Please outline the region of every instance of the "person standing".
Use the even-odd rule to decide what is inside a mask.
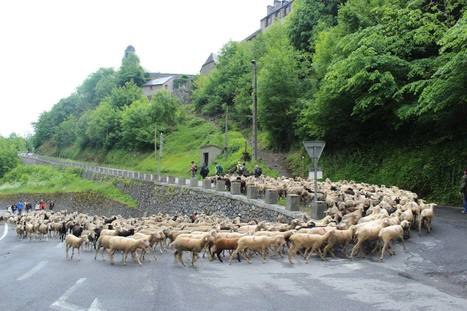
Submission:
[[[216,162],[215,164],[216,174],[218,176],[223,176],[223,167],[221,166],[222,165]]]
[[[18,215],[21,215],[24,207],[24,205],[22,201],[19,201],[16,205],[18,211]]]
[[[208,175],[209,173],[209,169],[206,163],[203,163],[203,165],[200,170],[200,174],[204,180]]]
[[[467,214],[467,167],[464,171],[464,174],[462,178],[460,190],[461,194],[463,194],[463,206],[464,208],[462,212],[463,214]]]
[[[55,203],[52,199],[49,203],[49,210],[52,211],[55,205]]]
[[[39,209],[41,210],[45,210],[46,206],[45,201],[41,199],[39,203]]]
[[[29,212],[32,208],[32,204],[29,202],[25,202],[25,207],[26,213],[30,213]]]
[[[259,178],[262,174],[262,170],[257,164],[255,167],[254,174],[256,178]]]
[[[196,176],[197,170],[197,166],[193,160],[191,163],[191,172],[192,178],[195,178]]]

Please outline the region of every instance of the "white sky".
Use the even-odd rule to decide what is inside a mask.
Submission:
[[[0,135],[6,136],[13,132],[23,136],[33,132],[31,122],[36,121],[40,113],[49,109],[62,98],[71,94],[89,74],[101,67],[119,67],[125,47],[130,44],[134,46],[144,68],[148,71],[196,74],[211,52],[216,52],[229,40],[242,40],[260,27],[260,19],[266,15],[266,6],[274,0],[164,0],[28,0],[0,0]]]

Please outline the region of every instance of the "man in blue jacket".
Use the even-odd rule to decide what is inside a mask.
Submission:
[[[17,206],[18,214],[21,215],[24,207],[24,205],[22,201],[20,201],[15,205]]]

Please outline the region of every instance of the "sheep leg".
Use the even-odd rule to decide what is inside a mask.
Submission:
[[[293,264],[292,259],[297,253],[296,249],[292,246],[288,251],[288,259],[290,264]]]
[[[357,252],[358,255],[357,250],[360,250],[361,244],[364,242],[359,240],[358,241],[356,245],[354,245],[354,247],[352,249],[350,257],[352,259]]]
[[[69,245],[67,244],[65,245],[66,253],[66,260],[68,260],[68,255]]]
[[[266,255],[267,251],[266,249],[262,249],[261,251],[262,263],[264,264],[266,261]]]
[[[400,238],[401,242],[403,246],[403,249],[406,250],[407,249],[404,241],[403,235],[401,235]]]
[[[251,262],[247,255],[245,254],[245,250],[243,250],[239,252],[246,261],[250,264],[251,264]]]
[[[109,253],[111,265],[114,265],[114,256],[115,250],[111,250]]]
[[[78,247],[77,251],[78,249],[78,262],[80,259],[80,248]]]
[[[74,254],[74,249],[76,249],[72,246],[71,260],[73,260]]]
[[[123,251],[122,258],[122,263],[125,267],[127,263],[127,257],[128,253],[127,251]]]
[[[194,252],[192,252],[192,265],[193,267],[198,257],[198,253]]]
[[[98,253],[100,249],[100,242],[97,246],[95,254],[95,258],[94,258],[96,261]]]
[[[216,251],[215,253],[217,256],[218,260],[222,263],[223,263],[223,261],[220,256],[221,252],[222,251]]]
[[[388,242],[386,241],[384,241],[384,244],[382,248],[380,259],[380,261],[383,261],[384,259],[384,254],[388,245]]]
[[[239,252],[237,248],[234,252],[233,251],[229,258],[229,265],[231,265],[231,263],[232,259],[235,254],[239,254]]]
[[[183,261],[183,252],[178,252],[177,257],[180,263],[185,267],[185,265]]]

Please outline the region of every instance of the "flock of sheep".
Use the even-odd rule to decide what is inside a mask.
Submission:
[[[175,260],[184,265],[183,252],[190,252],[192,265],[196,264],[199,254],[207,255],[210,261],[216,259],[222,262],[226,254],[230,264],[233,259],[250,261],[252,256],[259,255],[264,263],[268,256],[279,256],[288,255],[289,262],[293,264],[293,258],[300,254],[306,262],[316,253],[323,260],[338,251],[342,256],[351,258],[362,255],[370,255],[379,251],[379,259],[383,260],[385,253],[394,254],[392,241],[400,240],[405,250],[404,239],[410,238],[410,228],[416,228],[420,235],[423,227],[429,234],[433,215],[434,204],[427,204],[413,193],[394,187],[377,186],[349,181],[333,182],[327,180],[319,185],[319,191],[328,205],[325,218],[319,220],[305,219],[296,219],[286,222],[280,217],[274,222],[251,220],[244,222],[239,217],[231,219],[218,215],[181,216],[155,215],[147,217],[126,219],[120,216],[109,218],[76,213],[40,211],[22,215],[7,214],[0,216],[0,220],[15,224],[18,238],[25,239],[60,238],[65,244],[67,260],[71,248],[71,259],[73,259],[75,248],[79,253],[82,248],[95,252],[96,260],[100,251],[103,258],[106,251],[113,265],[115,252],[122,252],[122,261],[125,266],[128,254],[139,264],[149,255],[157,261],[156,252],[164,253],[167,249],[173,249]],[[285,187],[276,179],[275,186],[289,191],[303,186],[302,181],[295,181],[294,187]],[[352,250],[348,250],[349,244],[353,244]]]

